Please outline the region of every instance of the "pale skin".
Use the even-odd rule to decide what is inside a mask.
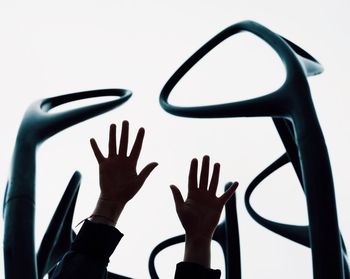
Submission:
[[[103,155],[94,138],[89,141],[99,165],[99,171],[100,193],[95,209],[89,220],[93,222],[115,226],[125,206],[136,194],[141,188],[147,178],[159,163],[153,162],[148,164],[138,173],[136,169],[141,150],[145,131],[143,127],[139,129],[133,146],[128,156],[129,126],[128,121],[123,121],[120,138],[119,146],[117,146],[116,137],[116,125],[111,123],[109,133],[108,156],[106,157]]]
[[[199,264],[210,269],[210,245],[215,230],[218,224],[223,207],[233,195],[239,183],[235,181],[226,192],[219,197],[216,196],[219,179],[220,168],[220,164],[216,163],[214,164],[212,176],[209,182],[209,166],[210,160],[209,156],[204,156],[203,158],[199,181],[197,177],[198,169],[198,159],[193,159],[191,163],[188,181],[188,194],[186,200],[182,197],[180,190],[174,185],[169,186],[171,187],[178,216],[186,233],[184,260],[186,262],[191,262]]]

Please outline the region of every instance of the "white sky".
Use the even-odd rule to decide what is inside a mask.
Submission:
[[[350,6],[349,1],[210,1],[206,0],[178,1],[65,1],[0,1],[0,90],[1,94],[0,185],[5,186],[17,130],[23,114],[28,105],[36,99],[68,93],[101,88],[127,88],[134,92],[132,98],[120,108],[66,130],[44,143],[37,152],[37,187],[36,242],[38,246],[59,200],[74,170],[81,170],[83,178],[74,218],[74,225],[91,214],[99,192],[97,164],[89,146],[89,137],[96,137],[100,145],[106,149],[109,123],[115,122],[119,126],[124,119],[130,120],[131,140],[135,135],[138,127],[145,127],[146,135],[140,161],[140,168],[150,161],[156,161],[160,164],[148,180],[141,191],[127,207],[117,227],[126,235],[110,259],[109,270],[135,278],[149,278],[147,265],[150,252],[160,241],[183,232],[176,215],[168,184],[175,183],[185,194],[188,167],[191,157],[209,154],[213,160],[222,163],[221,192],[225,181],[239,180],[238,199],[243,277],[247,279],[260,278],[311,278],[312,271],[310,250],[286,240],[261,227],[250,218],[243,204],[244,193],[249,182],[264,168],[285,151],[270,119],[216,119],[206,120],[179,118],[163,112],[158,102],[160,90],[171,75],[195,50],[224,28],[241,20],[250,19],[261,23],[303,47],[324,65],[325,73],[310,80],[312,95],[329,150],[333,171],[340,227],[348,247],[350,247],[349,192],[350,177],[348,168],[350,128],[347,122],[349,101],[349,36],[350,20],[348,13]],[[263,43],[251,35],[243,34],[229,39],[199,63],[174,90],[173,101],[179,104],[206,104],[245,99],[270,92],[283,82],[284,74],[281,64],[274,53]],[[289,164],[264,182],[253,197],[253,205],[265,216],[274,220],[295,224],[307,224],[307,218],[304,197],[292,168]],[[169,249],[159,255],[157,262],[160,278],[172,278],[175,264],[182,259],[183,245]],[[222,255],[217,245],[213,245],[213,267],[223,269]]]

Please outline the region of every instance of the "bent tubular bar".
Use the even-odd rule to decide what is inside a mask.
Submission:
[[[39,100],[33,103],[27,110],[20,125],[17,136],[12,159],[12,165],[5,193],[3,209],[4,225],[4,246],[5,278],[19,278],[38,279],[38,273],[34,241],[35,193],[35,167],[36,149],[43,142],[55,134],[69,127],[117,107],[125,102],[130,98],[131,94],[130,90],[118,89],[103,89],[76,93],[58,96]],[[103,97],[108,96],[116,97],[115,100],[100,103],[56,113],[49,113],[50,109],[63,104],[78,100],[96,97]],[[41,262],[40,273],[47,270],[49,262]]]
[[[81,175],[77,170],[73,175],[59,203],[47,229],[41,242],[37,255],[37,262],[38,278],[42,278],[52,270],[69,249],[72,242],[76,235],[72,229],[72,223],[75,206],[81,182]]]
[[[312,253],[314,279],[344,279],[343,259],[341,241],[338,225],[334,189],[331,169],[327,149],[314,107],[308,83],[307,76],[315,75],[320,73],[324,70],[318,61],[300,47],[263,26],[253,21],[243,21],[227,28],[211,39],[190,57],[174,74],[165,85],[160,95],[160,105],[168,112],[177,116],[201,118],[254,117],[268,116],[273,118],[276,125],[276,119],[281,120],[276,126],[284,143],[288,154],[292,160],[293,165],[304,189],[307,203],[309,226],[309,239]],[[243,31],[252,33],[263,40],[274,49],[283,63],[286,70],[286,80],[280,88],[273,92],[260,97],[242,101],[216,105],[193,107],[180,107],[169,104],[168,99],[171,91],[182,77],[204,56],[224,40],[231,36]],[[280,124],[286,126],[282,129],[277,127]],[[287,133],[282,131],[286,129],[290,131]]]
[[[288,239],[305,246],[310,248],[309,233],[309,226],[301,226],[285,224],[271,221],[263,217],[254,210],[250,203],[250,198],[253,192],[256,188],[264,179],[283,166],[290,162],[287,153],[285,153],[279,158],[269,166],[260,173],[249,185],[246,191],[245,196],[245,204],[248,212],[253,219],[262,226],[275,233]],[[350,279],[349,266],[347,262],[347,253],[344,241],[341,236],[342,251],[344,266],[344,279]]]

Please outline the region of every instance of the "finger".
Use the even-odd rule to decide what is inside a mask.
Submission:
[[[136,162],[138,160],[142,147],[145,132],[144,128],[140,128],[136,137],[135,142],[131,151],[130,156],[131,159]]]
[[[184,202],[184,200],[180,191],[175,185],[170,185],[171,190],[173,195],[174,200],[176,209],[177,210],[181,207]]]
[[[215,195],[215,193],[216,193],[219,180],[220,168],[220,164],[215,162],[213,172],[209,187],[209,192]]]
[[[109,157],[117,155],[116,154],[116,126],[115,124],[111,124],[110,126],[109,135]]]
[[[194,158],[191,162],[189,174],[188,181],[188,191],[189,193],[194,191],[197,189],[198,185],[197,177],[198,167],[198,160]]]
[[[122,126],[121,136],[120,141],[120,145],[118,155],[125,156],[127,155],[128,141],[129,128],[129,124],[128,121],[123,121]]]
[[[99,164],[103,159],[105,159],[98,146],[95,140],[96,139],[91,138],[90,140],[90,144],[92,148],[96,158]]]
[[[140,172],[140,174],[138,176],[139,183],[140,187],[141,187],[147,178],[153,170],[156,166],[157,168],[158,163],[154,162],[149,164]]]
[[[207,188],[208,182],[209,164],[209,160],[210,162],[209,155],[208,157],[207,155],[203,157],[202,164],[201,172],[200,176],[199,189],[206,190]]]
[[[227,203],[227,202],[233,195],[235,191],[239,184],[237,183],[239,182],[234,182],[227,190],[224,194],[221,195],[219,199],[223,205]]]

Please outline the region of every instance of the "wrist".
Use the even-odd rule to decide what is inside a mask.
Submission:
[[[102,215],[93,214],[87,219],[90,221],[94,223],[103,224],[115,227],[116,223],[116,221],[107,217]]]
[[[98,223],[102,223],[110,225],[115,226],[123,210],[125,205],[114,201],[104,199],[100,197],[97,202],[96,206],[93,212],[93,213],[89,219],[90,221]]]
[[[187,230],[185,234],[186,240],[187,241],[189,241],[199,243],[210,243],[212,239],[213,234],[211,233],[207,233],[205,234],[201,233],[187,232]]]
[[[185,237],[185,242],[191,244],[198,246],[207,245],[211,243],[212,238],[210,237],[198,235],[190,235],[186,234]]]
[[[185,246],[184,261],[187,262],[197,263],[197,264],[201,265],[206,268],[210,268],[210,262],[211,238],[194,235],[188,235],[186,234]]]

